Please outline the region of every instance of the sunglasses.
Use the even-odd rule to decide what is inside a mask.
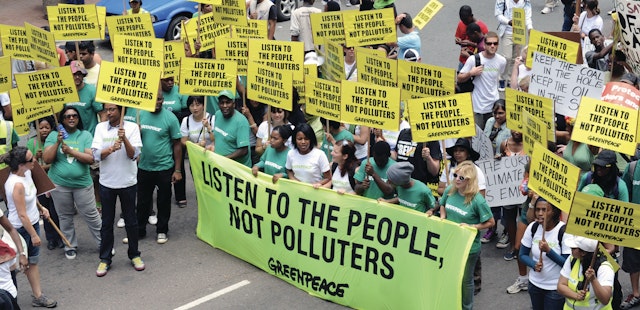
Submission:
[[[76,119],[80,116],[77,114],[67,114],[62,116],[66,119],[76,118]]]
[[[492,45],[496,46],[500,43],[496,42],[486,42],[485,40],[485,45],[487,45],[492,46]]]
[[[465,181],[466,178],[464,176],[456,174],[456,173],[453,174],[454,180],[457,179],[461,181]]]

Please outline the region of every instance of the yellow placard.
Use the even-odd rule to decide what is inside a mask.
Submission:
[[[289,71],[282,72],[265,65],[256,62],[252,62],[248,65],[247,82],[248,87],[247,98],[289,111],[292,111],[292,100],[293,86],[292,73]]]
[[[251,39],[249,38],[258,39],[268,39],[268,26],[266,20],[248,20],[248,26],[232,26],[231,28],[232,38],[242,38]]]
[[[573,129],[571,139],[577,141],[590,145],[597,146],[619,152],[634,155],[638,141],[636,136],[637,132],[638,111],[628,107],[613,104],[596,99],[586,97],[582,97]]]
[[[104,40],[106,36],[105,34],[106,32],[106,7],[102,6],[96,6],[99,24],[99,30],[101,38],[101,40]]]
[[[324,64],[322,66],[323,73],[326,79],[338,82],[345,79],[344,58],[344,54],[343,49],[341,45],[326,39],[325,43],[326,51]]]
[[[386,87],[360,82],[354,82],[343,80],[341,87],[341,122],[352,124],[367,126],[371,128],[384,129],[398,132],[400,120],[400,89],[396,87]]]
[[[430,0],[423,8],[413,19],[413,24],[421,30],[435,15],[443,6],[443,4],[436,0]]]
[[[345,36],[344,27],[342,19],[342,12],[326,12],[322,13],[309,14],[311,24],[313,41],[315,45],[323,45],[326,39],[330,40],[336,43],[341,44],[345,43]]]
[[[185,27],[182,31],[186,31],[188,34],[191,50],[196,50],[194,45],[198,38],[198,33],[197,29],[199,20],[200,24],[199,41],[200,39],[201,46],[199,51],[207,51],[213,49],[215,46],[215,38],[221,36],[230,37],[230,29],[229,25],[222,24],[215,21],[213,13],[209,13],[200,16],[200,18],[193,18],[185,23]]]
[[[7,56],[2,56],[4,57],[0,57],[0,92],[8,92],[12,87],[12,70],[11,57]]]
[[[609,253],[602,243],[599,243],[598,246],[599,251],[605,256],[608,262],[612,265],[614,273],[619,271],[620,267],[618,263]]]
[[[25,27],[17,26],[4,25],[0,25],[0,39],[2,43],[2,48],[3,56],[8,56],[15,58],[27,60],[31,60],[32,56],[30,51],[29,44]]]
[[[27,108],[21,105],[14,105],[12,102],[12,113],[13,121],[16,126],[23,125],[27,125],[31,122],[47,116],[53,115],[54,113],[51,106],[44,105],[35,107]]]
[[[330,120],[340,121],[341,107],[341,83],[329,81],[315,77],[307,76],[305,79],[306,101],[305,110],[306,113],[312,115],[320,116]]]
[[[247,73],[249,49],[249,43],[248,39],[238,38],[216,37],[216,59],[223,60],[235,61],[237,64],[237,75],[246,75]]]
[[[531,68],[533,65],[534,53],[539,52],[558,59],[575,64],[577,60],[579,46],[579,43],[571,41],[548,34],[532,29],[529,34],[530,35],[528,47],[526,65]]]
[[[429,97],[447,96],[455,93],[455,69],[442,67],[407,61],[398,61],[398,80],[399,86],[402,90],[401,94],[403,100],[407,99]]]
[[[160,70],[164,70],[164,40],[151,37],[140,38],[130,36],[118,35],[112,38],[113,43],[113,54],[114,62],[121,64],[127,64],[150,67]]]
[[[53,34],[48,31],[25,22],[25,29],[27,33],[27,41],[28,39],[31,54],[34,60],[38,60],[56,67],[60,65],[58,58],[58,54],[56,50],[55,40]]]
[[[243,26],[247,26],[247,7],[245,1],[237,0],[221,0],[221,5],[213,5],[213,13],[216,21],[223,24],[230,25]]]
[[[124,35],[143,38],[146,37],[151,38],[155,37],[155,32],[152,23],[151,17],[149,13],[140,13],[142,14],[119,15],[115,15],[106,17],[106,22],[109,32],[110,37],[112,38],[117,35]]]
[[[237,78],[237,63],[232,61],[192,58],[186,57],[181,59],[180,78],[180,93],[188,95],[215,96],[222,90],[230,90],[235,93]]]
[[[356,53],[356,64],[358,75],[358,81],[374,84],[382,86],[397,87],[398,85],[398,61],[393,59],[383,58],[367,53]]]
[[[184,43],[181,41],[166,41],[164,44],[164,70],[161,78],[175,77],[175,80],[179,80],[180,64],[181,59],[185,56]]]
[[[97,91],[95,101],[105,103],[111,103],[127,107],[135,108],[148,111],[154,111],[158,92],[158,87],[162,71],[155,68],[135,65],[115,63],[106,61],[102,61],[98,82],[96,87]]]
[[[505,94],[506,108],[506,120],[507,128],[518,131],[523,132],[524,122],[522,118],[523,112],[527,111],[547,124],[546,126],[548,135],[547,135],[546,140],[555,141],[555,120],[553,99],[549,98],[543,97],[516,90],[511,88],[506,88]]]
[[[513,40],[513,44],[522,45],[526,45],[526,36],[527,32],[525,18],[525,13],[524,8],[513,8],[512,13]]]
[[[436,141],[440,140],[474,136],[476,132],[473,108],[471,102],[471,97],[470,93],[462,93],[449,96],[412,99],[406,101],[412,133],[412,139],[417,142]]]
[[[302,81],[304,74],[303,68],[304,58],[304,42],[291,42],[271,40],[261,39],[249,39],[249,58],[252,61],[256,61],[281,71],[292,71],[294,81]]]
[[[585,237],[607,243],[633,248],[640,248],[640,213],[633,210],[638,210],[639,205],[614,199],[602,197],[580,192],[577,192],[575,196],[567,222],[566,232],[571,234]]]
[[[95,4],[86,4],[84,5],[69,5],[47,6],[48,19],[51,31],[54,35],[57,41],[81,40],[96,40],[102,38],[100,31],[100,23]]]
[[[77,90],[73,78],[70,67],[61,67],[52,69],[18,74],[14,75],[22,103],[25,108],[30,108],[44,105],[49,106],[61,106],[66,103],[79,101]]]
[[[343,11],[343,16],[346,45],[350,47],[389,43],[390,42],[397,42],[396,27],[393,8],[386,8],[388,9],[361,11],[350,10],[348,11]]]
[[[299,105],[303,105],[307,103],[306,94],[306,85],[305,81],[294,81],[293,84],[298,93],[299,100],[298,101]],[[317,65],[313,64],[304,65],[304,72],[305,80],[309,78],[317,78],[318,69],[317,71]]]
[[[531,161],[528,186],[542,197],[555,206],[568,213],[579,181],[580,169],[547,149],[546,145],[535,144]]]
[[[547,145],[548,137],[548,131],[547,124],[541,119],[533,115],[526,110],[521,110],[522,118],[522,128],[517,130],[522,133],[523,139],[523,149],[527,155],[532,156],[533,154],[533,150],[536,144],[544,146]]]
[[[375,49],[367,47],[355,47],[355,51],[356,55],[361,54],[365,54],[380,57],[385,59],[387,55],[385,51],[380,49]]]
[[[19,90],[17,89],[19,88],[11,88],[9,91],[10,103],[12,107],[18,107],[23,105]]]

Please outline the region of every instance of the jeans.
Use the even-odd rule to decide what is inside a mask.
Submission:
[[[50,212],[50,217],[53,221],[58,227],[60,226],[59,221],[58,215],[55,209],[55,206],[53,200],[50,196],[43,195],[38,196],[38,200],[42,206],[43,206]],[[49,243],[60,244],[63,242],[59,234],[55,230],[51,224],[48,220],[44,220],[44,227],[46,239]]]
[[[474,269],[477,261],[480,255],[480,250],[476,253],[469,254],[465,267],[462,284],[462,309],[465,310],[469,309],[473,309],[474,289]]]
[[[31,236],[24,226],[16,229],[17,231],[22,237],[25,241],[26,247],[25,251],[27,252],[28,256],[28,260],[29,264],[38,264],[39,260],[40,246],[34,246],[32,241]],[[40,235],[40,228],[39,221],[32,225],[32,226],[38,236]]]
[[[532,310],[562,310],[564,306],[565,301],[565,297],[558,293],[557,290],[546,290],[539,288],[530,282],[529,281],[528,290],[532,305]]]
[[[60,221],[60,229],[71,245],[71,248],[65,245],[65,251],[77,248],[77,241],[74,223],[74,216],[77,211],[84,219],[91,233],[96,241],[98,248],[100,245],[100,236],[101,222],[100,215],[97,210],[96,205],[93,184],[83,188],[74,188],[57,185],[55,190],[50,193],[55,203],[55,207]]]
[[[153,191],[158,187],[156,204],[157,208],[157,215],[158,221],[156,225],[156,233],[168,233],[168,224],[171,213],[171,179],[174,169],[170,169],[161,171],[150,171],[139,169],[137,177],[138,181],[138,196],[137,207],[138,229],[139,237],[146,237],[146,228],[147,220],[151,212],[153,204]]]
[[[564,11],[563,9],[564,15],[563,13],[564,18],[562,27],[562,31],[570,31],[571,28],[573,24],[573,20],[572,19],[575,13],[575,4],[571,4],[567,5],[564,5]]]
[[[140,255],[138,248],[138,227],[136,213],[136,204],[137,184],[126,188],[113,189],[100,185],[100,194],[102,198],[102,227],[100,232],[102,240],[100,248],[100,259],[111,264],[111,252],[114,245],[114,235],[113,230],[116,205],[116,200],[119,196],[121,207],[121,214],[125,221],[125,225],[128,241],[128,257],[131,259]]]

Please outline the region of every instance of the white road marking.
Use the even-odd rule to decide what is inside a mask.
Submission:
[[[225,294],[242,287],[251,283],[247,280],[242,281],[230,286],[203,297],[184,305],[174,309],[175,310],[185,310],[193,308],[201,304],[218,297]]]

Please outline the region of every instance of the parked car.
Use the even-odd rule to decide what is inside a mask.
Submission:
[[[277,9],[277,19],[279,22],[282,21],[286,21],[290,20],[291,15],[292,11],[298,7],[298,1],[300,0],[271,0],[275,5]]]

